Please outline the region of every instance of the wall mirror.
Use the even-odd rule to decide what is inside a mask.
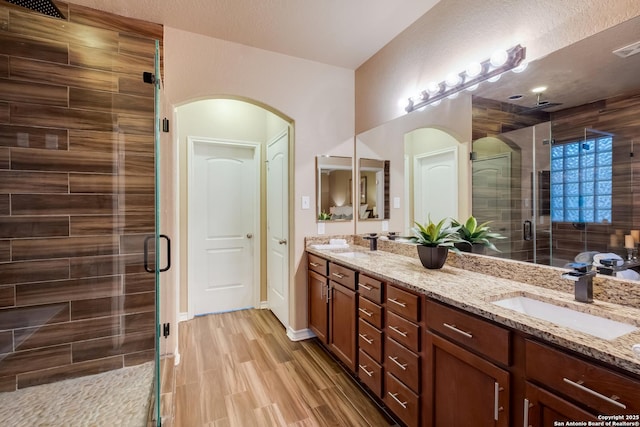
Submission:
[[[364,158],[370,150],[378,157],[391,159],[391,197],[401,197],[399,215],[392,215],[390,228],[409,233],[414,209],[412,198],[414,176],[410,173],[407,155],[397,148],[415,129],[432,128],[444,131],[458,141],[458,219],[472,214],[493,221],[492,228],[508,236],[500,245],[502,252],[491,255],[561,266],[587,251],[610,252],[626,257],[625,238],[633,230],[640,228],[640,197],[633,197],[640,189],[640,181],[634,178],[640,171],[640,158],[630,156],[640,141],[640,79],[636,78],[640,65],[640,54],[622,58],[612,52],[637,41],[640,33],[640,17],[636,17],[530,63],[524,73],[506,73],[495,83],[481,85],[475,92],[461,94],[458,98],[444,101],[441,105],[412,112],[356,136],[356,153]],[[605,160],[589,170],[558,169],[560,152],[571,151],[574,143],[595,148],[601,141],[607,147],[607,134],[612,134],[610,164]],[[595,183],[563,180],[565,175],[604,174],[610,170],[612,178],[609,195]],[[598,216],[598,208],[588,214],[575,207],[596,202],[611,212],[611,217],[592,221],[583,215]],[[572,160],[563,154],[563,162],[597,162],[597,155],[587,149]],[[539,85],[548,87],[541,94],[530,91]],[[560,217],[558,207],[562,204],[569,216]],[[587,193],[570,193],[582,185]],[[469,161],[472,151],[475,161]]]
[[[354,218],[354,210],[353,199],[354,195],[353,176],[353,161],[351,157],[328,156],[316,156],[316,183],[317,221],[352,221]]]
[[[367,220],[384,220],[390,217],[389,201],[390,181],[390,161],[364,158],[360,158],[358,167],[360,183],[359,188],[359,197],[358,218],[360,221]]]

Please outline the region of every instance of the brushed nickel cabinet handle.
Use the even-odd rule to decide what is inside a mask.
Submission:
[[[612,399],[606,396],[583,385],[583,381],[579,381],[575,382],[569,379],[563,377],[563,381],[568,384],[573,386],[585,392],[623,409],[627,409],[626,405],[625,405],[613,399],[618,397],[614,395]]]
[[[458,328],[454,325],[446,324],[448,323],[443,323],[443,326],[447,327],[447,328],[456,332],[468,338],[473,338],[473,335]]]
[[[405,409],[407,409],[407,404],[406,400],[405,402],[400,401],[397,397],[398,393],[394,393],[388,392],[388,395],[392,397],[395,401]]]
[[[407,337],[407,332],[404,332],[402,331],[397,327],[390,325],[389,328],[390,329],[402,336],[405,337]]]
[[[501,389],[498,382],[494,382],[494,421],[498,421],[499,417],[499,413],[503,408],[499,406],[499,393]]]
[[[396,356],[388,356],[389,359],[393,362],[399,367],[403,370],[406,370],[408,365],[407,364],[403,364],[397,361],[398,357]]]
[[[523,423],[523,427],[530,427],[529,424],[529,410],[531,406],[532,406],[527,398],[525,398],[524,401],[524,408]]]
[[[367,336],[363,334],[359,334],[359,337],[363,339],[363,340],[369,344],[371,344],[375,341],[372,339],[367,338]]]
[[[369,377],[372,377],[374,372],[372,371],[367,371],[366,366],[359,364],[359,368],[365,372]]]
[[[393,298],[388,298],[388,301],[400,306],[404,308],[406,308],[407,307],[406,303],[404,303]]]
[[[345,277],[344,275],[337,273],[333,272],[332,275],[341,279]]]
[[[373,313],[368,311],[367,310],[363,308],[359,308],[359,311],[366,315],[366,316],[371,317],[373,316]]]
[[[367,285],[360,283],[358,283],[358,286],[368,291],[374,290],[373,289],[373,288]]]
[[[320,264],[312,262],[309,263],[309,264],[314,267],[319,267],[320,265]]]

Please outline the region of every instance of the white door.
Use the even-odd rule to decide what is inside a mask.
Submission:
[[[414,162],[414,218],[416,222],[425,223],[430,215],[432,221],[437,222],[444,218],[450,217],[456,219],[458,215],[458,184],[457,147],[449,150],[436,152],[420,156],[416,156]]]
[[[189,138],[190,156],[189,172],[189,234],[188,271],[189,306],[191,315],[198,315],[254,307],[256,302],[256,246],[259,246],[257,234],[257,224],[259,200],[258,184],[259,152],[258,146],[197,138]]]
[[[267,264],[267,278],[268,300],[269,307],[284,326],[289,327],[289,248],[288,189],[288,155],[289,135],[287,130],[267,145]]]

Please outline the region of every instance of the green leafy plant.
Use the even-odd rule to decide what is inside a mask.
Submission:
[[[330,220],[331,218],[331,214],[323,211],[318,215],[318,220]]]
[[[438,246],[447,247],[455,251],[457,250],[453,245],[461,240],[458,234],[459,226],[455,225],[447,218],[441,220],[437,224],[433,222],[429,216],[427,223],[423,224],[415,222],[415,226],[412,230],[414,235],[413,240],[420,245],[434,247]]]
[[[458,234],[461,240],[473,245],[474,244],[480,244],[499,253],[500,251],[489,239],[504,239],[505,237],[498,233],[492,232],[488,225],[492,221],[489,221],[479,224],[474,216],[470,216],[464,224],[463,224],[453,219],[452,225],[458,227]]]

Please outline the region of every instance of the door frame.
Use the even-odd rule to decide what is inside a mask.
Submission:
[[[256,168],[255,196],[253,202],[255,215],[254,216],[253,258],[254,262],[253,287],[253,299],[254,307],[260,307],[260,293],[261,273],[260,269],[262,236],[260,231],[260,220],[262,216],[260,203],[261,165],[261,142],[233,140],[219,138],[192,136],[187,136],[187,166],[188,170],[187,179],[187,275],[188,318],[192,319],[194,315],[193,293],[189,277],[193,277],[194,272],[193,259],[189,254],[191,247],[191,241],[194,230],[190,225],[193,221],[192,199],[189,195],[193,194],[194,188],[195,172],[194,168],[195,148],[196,144],[201,143],[222,146],[226,146],[243,147],[253,149]]]

